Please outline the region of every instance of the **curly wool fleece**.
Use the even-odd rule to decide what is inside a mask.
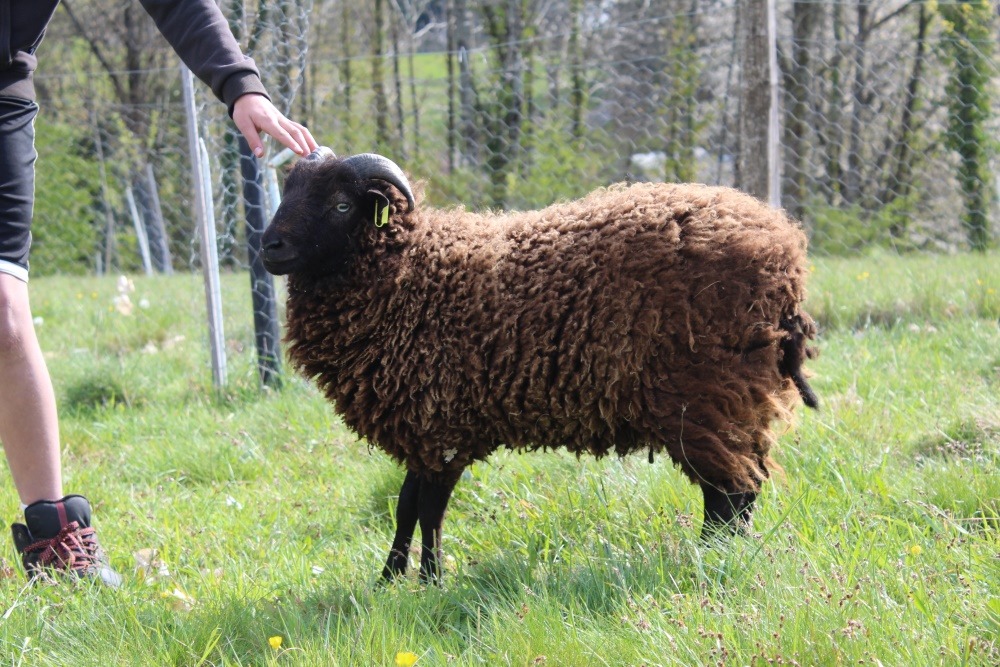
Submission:
[[[452,477],[501,446],[517,449],[559,447],[600,457],[610,452],[663,451],[693,480],[734,492],[756,490],[768,475],[773,421],[784,418],[800,397],[791,379],[779,372],[789,322],[803,339],[815,335],[813,321],[800,309],[807,272],[805,235],[787,216],[736,190],[698,185],[646,183],[614,186],[538,211],[502,215],[420,209],[393,215],[387,227],[365,229],[344,275],[322,278],[292,274],[289,285],[287,338],[293,363],[320,386],[350,427],[414,471]],[[392,192],[400,212],[405,204]]]

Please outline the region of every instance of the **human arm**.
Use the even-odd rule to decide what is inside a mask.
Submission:
[[[141,0],[141,3],[175,51],[196,76],[210,87],[216,97],[226,104],[230,115],[258,157],[263,152],[259,132],[263,131],[300,155],[304,155],[317,147],[317,143],[306,128],[282,115],[270,100],[253,60],[242,53],[225,17],[212,0]]]

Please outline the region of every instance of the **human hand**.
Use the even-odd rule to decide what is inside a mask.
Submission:
[[[238,98],[234,104],[232,117],[235,124],[247,140],[255,156],[261,157],[264,151],[259,132],[264,132],[301,156],[305,155],[318,148],[318,144],[306,127],[289,119],[279,112],[268,98],[260,94],[250,93]]]

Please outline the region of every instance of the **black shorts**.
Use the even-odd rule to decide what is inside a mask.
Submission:
[[[20,98],[0,96],[0,272],[10,274],[24,281],[28,280],[28,258],[31,241],[30,231],[34,199],[34,165],[37,155],[35,150],[33,121],[38,111],[37,105],[32,101]]]

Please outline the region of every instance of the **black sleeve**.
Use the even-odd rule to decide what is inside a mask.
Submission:
[[[252,93],[268,96],[260,77],[258,69],[251,58],[243,54],[222,12],[212,0],[140,0],[143,6],[153,19],[159,30],[183,61],[197,77],[208,85],[216,96],[227,105],[228,111],[232,115],[234,102],[242,95]]]

